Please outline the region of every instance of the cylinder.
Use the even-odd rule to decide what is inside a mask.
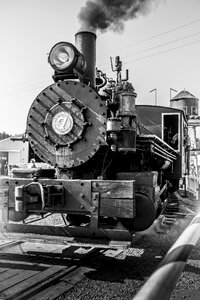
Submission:
[[[89,84],[89,82],[92,87],[95,87],[95,77],[96,57],[96,34],[93,33],[88,31],[82,31],[75,34],[75,45],[78,50],[82,53],[85,58],[87,62],[87,66],[86,70],[83,75],[83,81],[85,84]]]

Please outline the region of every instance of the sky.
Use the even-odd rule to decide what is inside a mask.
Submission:
[[[137,94],[136,104],[147,104],[154,105],[157,94],[157,105],[170,106],[170,93],[173,98],[177,93],[185,89],[200,99],[200,0],[150,0],[149,9],[130,20],[124,21],[124,32],[115,32],[108,30],[104,33],[97,31],[97,67],[110,77],[115,78],[116,74],[111,71],[110,62],[110,57],[120,56],[123,68],[122,76],[125,76],[125,69],[129,69],[129,80],[133,85]],[[0,54],[1,59],[0,78],[0,132],[4,131],[9,134],[20,134],[25,132],[27,114],[32,103],[39,93],[53,82],[53,71],[47,61],[48,54],[55,43],[62,41],[66,41],[74,44],[76,32],[80,30],[80,23],[78,17],[81,8],[85,6],[86,0],[0,0],[0,35],[1,39]]]

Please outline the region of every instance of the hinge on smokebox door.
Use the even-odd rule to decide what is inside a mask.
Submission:
[[[100,193],[94,192],[92,193],[91,202],[91,206],[90,210],[91,214],[90,227],[93,228],[93,229],[98,227],[99,211],[99,207]]]

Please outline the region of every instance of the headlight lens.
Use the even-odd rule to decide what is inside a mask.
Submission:
[[[51,49],[49,56],[49,61],[53,69],[57,71],[65,71],[74,65],[75,55],[74,46],[71,44],[66,42],[62,42],[57,44]]]

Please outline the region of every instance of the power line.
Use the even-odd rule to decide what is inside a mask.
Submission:
[[[183,40],[188,38],[193,37],[200,34],[200,32],[196,32],[196,33],[185,36],[181,38],[177,39],[164,43],[160,44],[156,46],[151,47],[146,49],[135,52],[130,55],[127,55],[123,57],[125,58],[130,57],[135,55],[147,52],[151,50],[153,50],[167,45]],[[101,64],[101,66],[108,64],[106,63],[108,62]]]
[[[47,75],[49,79],[49,77],[46,73],[46,75],[43,75],[36,77],[35,78],[24,81],[17,84],[18,83],[12,83],[12,87],[10,89],[9,87],[1,89],[1,92],[8,92],[6,91],[10,92],[10,90],[15,89],[16,86],[16,89],[21,88],[19,89],[29,87],[29,85],[33,85],[34,83],[33,81],[39,80],[41,78],[47,78]],[[41,84],[41,81],[40,82]],[[26,84],[27,83],[29,84]]]
[[[123,63],[125,64],[141,60],[154,56],[168,52],[181,48],[195,44],[199,43],[200,41],[200,40],[196,40],[196,41],[184,44],[173,48],[167,49],[163,51],[158,52],[150,55],[146,56],[130,61]]]
[[[15,97],[15,95],[24,93],[40,89],[44,88],[43,89],[45,88],[44,85],[43,86],[39,86],[32,88],[19,91],[11,92],[7,94],[1,95],[0,96],[2,98],[9,97],[14,95]]]
[[[177,49],[183,48],[187,46],[193,45],[194,44],[198,44],[200,41],[200,40],[196,40],[196,41],[188,43],[175,47],[171,48],[158,52],[145,56],[131,60],[123,63],[125,65],[129,63],[130,63],[146,59],[150,57],[151,57],[165,53],[176,50]],[[107,70],[111,70],[107,68],[103,70],[105,71],[104,72]]]
[[[125,47],[122,47],[115,50],[114,52],[116,52],[120,50],[128,48],[132,46],[146,42],[152,40],[156,38],[167,34],[171,32],[176,31],[178,30],[186,27],[196,23],[199,22],[200,22],[200,19],[197,19],[197,20],[184,24],[169,30],[156,35],[154,35],[146,39],[141,40],[137,42],[133,43],[130,44]],[[105,53],[98,57],[102,57],[107,55],[109,53]]]
[[[200,21],[200,19],[198,19],[194,21],[174,28],[170,30],[164,32],[150,37],[146,39],[131,44],[125,47],[119,48],[120,49],[113,51],[115,52],[120,50],[121,49],[125,49],[132,46],[133,45],[140,44],[145,42],[156,38],[169,33],[180,29],[191,25]],[[196,33],[192,34],[178,39],[161,44],[156,46],[139,51],[132,54],[128,56],[125,56],[125,58],[137,54],[143,53],[157,48],[162,47],[175,42],[194,36],[200,33],[200,31]],[[132,62],[138,61],[154,56],[180,48],[193,44],[197,43],[199,41],[195,41],[195,42],[188,43],[184,45],[179,46],[169,49],[159,52],[146,56],[129,61],[124,63],[125,64]],[[3,97],[11,96],[13,95],[31,91],[36,90],[40,88],[42,88],[42,86],[32,88],[23,90],[12,91],[9,90],[9,88],[0,91],[8,91],[8,93],[1,95],[0,96]],[[27,82],[31,82],[35,80],[39,80],[37,79],[48,76],[46,75],[42,75],[33,79],[25,81],[21,83],[22,85]],[[108,64],[106,63],[102,64],[100,65],[102,66]],[[102,57],[106,55],[106,54],[103,55],[99,57]],[[25,89],[27,87],[25,86],[24,86]]]
[[[133,55],[142,53],[155,49],[171,44],[185,39],[195,36],[200,34],[200,32],[199,32],[192,34],[181,38],[170,41],[156,46],[149,48],[139,51],[135,52],[128,56],[125,57],[128,57],[133,56]]]

